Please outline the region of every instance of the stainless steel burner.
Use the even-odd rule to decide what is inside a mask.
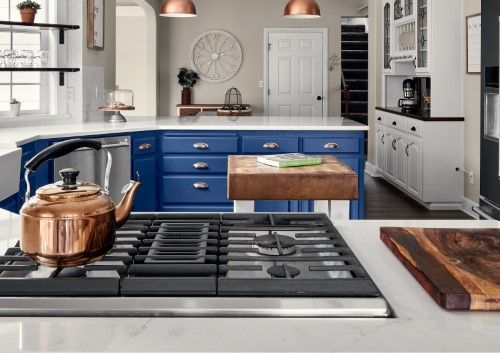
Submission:
[[[296,252],[295,239],[291,237],[279,234],[275,232],[271,234],[256,237],[254,240],[258,246],[258,251],[260,254],[276,256],[290,255]]]

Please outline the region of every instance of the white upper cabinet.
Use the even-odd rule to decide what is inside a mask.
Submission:
[[[429,18],[430,16],[428,4],[431,0],[417,0],[416,15],[416,53],[416,57],[415,64],[417,73],[425,73],[429,72],[429,61],[430,57],[429,52],[430,45],[429,40],[430,42]]]
[[[382,71],[384,75],[411,76],[426,76],[432,78],[432,117],[463,117],[463,105],[456,103],[463,101],[464,42],[462,35],[464,23],[462,0],[386,0],[381,3],[382,7],[383,42],[384,54]],[[394,106],[395,102],[385,101],[386,106]],[[388,88],[389,92],[394,89]]]

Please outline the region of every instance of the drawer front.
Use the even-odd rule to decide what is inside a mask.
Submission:
[[[208,176],[204,175],[199,177],[193,176],[169,176],[163,176],[163,203],[170,203],[204,204],[209,203],[228,203],[227,194],[227,177],[223,176]]]
[[[423,137],[423,122],[413,119],[408,119],[407,126],[407,131],[408,133],[416,136]]]
[[[299,138],[288,138],[260,137],[249,137],[243,138],[242,145],[242,153],[259,154],[264,154],[271,153],[269,154],[288,153],[299,152]]]
[[[196,116],[201,110],[202,109],[196,108],[180,108],[179,110],[180,116]]]
[[[163,172],[168,174],[173,173],[207,174],[208,173],[227,173],[228,158],[224,157],[202,156],[198,157],[176,156],[163,156]]]
[[[360,140],[356,138],[304,138],[303,147],[304,153],[327,153],[331,154],[344,153],[360,153]]]
[[[384,125],[391,127],[398,130],[406,132],[407,124],[407,119],[404,117],[402,117],[390,114],[386,114],[385,121]]]
[[[201,136],[199,137],[188,137],[164,136],[163,141],[163,153],[191,153],[195,154],[226,153],[238,153],[238,137],[212,137],[214,136],[206,137]]]
[[[157,147],[156,138],[153,136],[154,137],[140,138],[133,139],[132,146],[132,153],[134,156],[139,155],[153,154],[157,152]]]

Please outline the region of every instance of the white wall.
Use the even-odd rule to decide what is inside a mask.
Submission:
[[[116,83],[120,88],[131,89],[134,93],[134,101],[135,111],[127,112],[126,116],[147,116],[146,105],[147,100],[146,85],[146,71],[147,59],[146,44],[147,40],[146,33],[146,20],[144,12],[140,6],[117,6],[116,31],[117,31],[116,42]]]
[[[180,103],[181,88],[177,83],[177,69],[181,67],[190,67],[189,54],[192,41],[202,32],[211,29],[220,29],[228,31],[239,40],[243,51],[243,63],[237,75],[230,80],[223,83],[210,83],[200,80],[193,88],[193,103],[222,103],[227,89],[234,86],[240,89],[244,103],[250,104],[255,112],[263,112],[263,89],[258,87],[258,81],[264,80],[264,55],[263,32],[264,28],[290,27],[308,27],[329,28],[329,54],[340,54],[340,21],[342,16],[360,16],[357,10],[365,4],[367,0],[318,0],[323,18],[314,20],[292,20],[283,17],[283,11],[287,1],[267,0],[204,0],[196,2],[198,17],[189,19],[169,18],[159,18],[159,29],[160,115],[176,115],[175,105]],[[329,72],[329,115],[339,116],[341,111],[340,100],[340,69]]]

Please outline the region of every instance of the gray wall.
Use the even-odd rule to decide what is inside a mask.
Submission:
[[[84,4],[82,14],[82,26],[81,30],[82,36],[82,66],[104,67],[104,88],[115,88],[115,74],[116,52],[115,37],[116,39],[116,0],[104,0],[105,6],[104,31],[105,35],[104,40],[104,50],[89,49],[87,46],[87,0],[82,0]]]
[[[365,4],[367,0],[318,0],[322,13],[322,18],[315,20],[293,20],[282,17],[287,0],[203,0],[195,1],[198,17],[185,19],[173,18],[161,18],[159,22],[159,71],[160,115],[176,115],[175,105],[180,103],[181,88],[177,83],[177,69],[181,67],[190,67],[189,55],[191,43],[201,32],[212,29],[220,29],[228,31],[239,40],[243,51],[243,64],[236,76],[230,80],[222,83],[210,83],[200,80],[193,89],[193,103],[223,103],[224,95],[227,89],[234,86],[240,89],[244,103],[250,104],[255,112],[263,112],[263,89],[258,87],[258,81],[264,80],[264,58],[263,29],[285,27],[316,27],[329,29],[329,55],[336,53],[340,56],[340,24],[341,16],[360,16],[357,10]],[[329,116],[340,116],[340,69],[329,72]],[[154,6],[154,1],[148,1]]]
[[[464,101],[465,123],[464,129],[465,133],[464,140],[464,168],[472,170],[475,175],[474,180],[474,184],[470,184],[467,175],[464,179],[465,187],[465,197],[477,203],[479,202],[480,188],[479,175],[480,177],[480,126],[481,122],[480,111],[480,75],[475,75],[469,74],[465,75],[464,86]],[[481,12],[481,0],[464,0],[464,16],[479,13]],[[464,72],[466,71],[464,66]]]

